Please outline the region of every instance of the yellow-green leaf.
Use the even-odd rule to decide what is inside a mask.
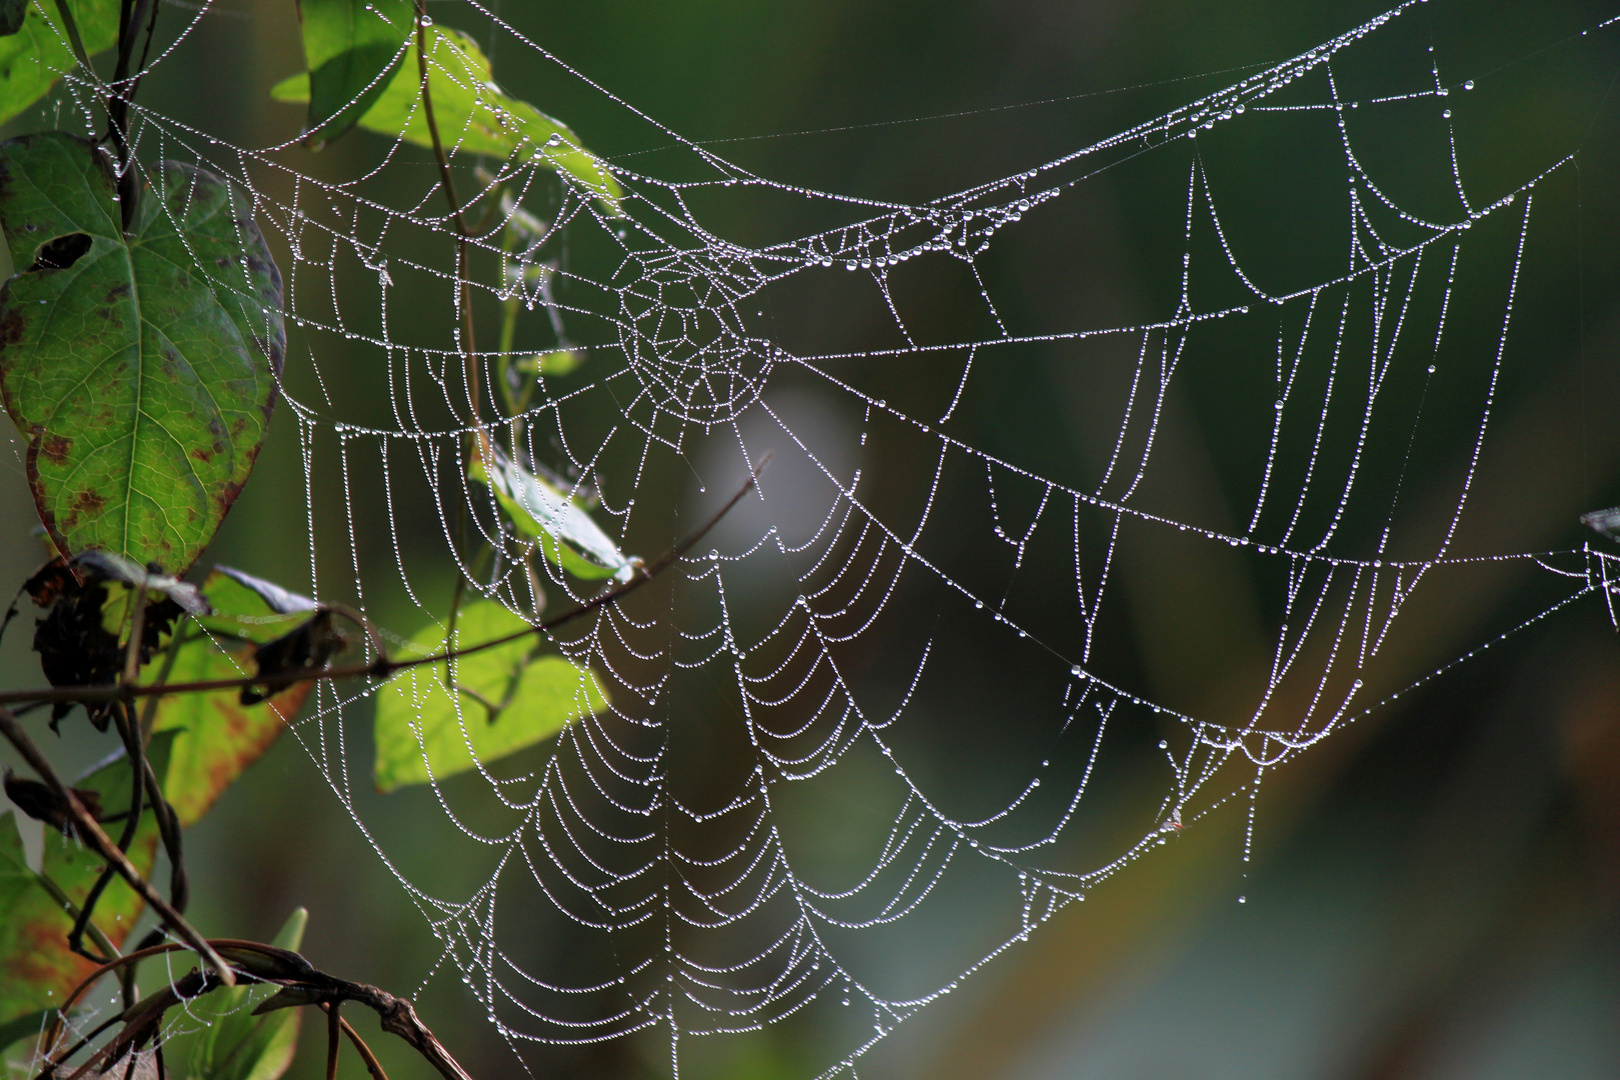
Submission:
[[[415,666],[399,673],[379,691],[375,718],[376,781],[379,792],[445,778],[494,761],[545,740],[573,720],[602,711],[609,704],[596,674],[557,655],[537,655],[540,638],[531,636],[455,660],[456,691],[448,688],[445,663]],[[456,626],[456,648],[464,648],[522,630],[530,624],[494,601],[479,601],[462,608]],[[446,642],[443,628],[431,623],[411,638],[417,656],[443,652]]]
[[[490,62],[469,35],[457,30],[434,26],[427,28],[429,88],[441,142],[447,154],[485,155],[548,167],[600,203],[609,214],[619,214],[622,191],[616,179],[565,125],[502,90],[493,80]],[[429,148],[434,144],[422,104],[417,49],[413,42],[389,84],[357,122],[363,128]],[[287,78],[272,88],[270,97],[283,103],[302,104],[311,102],[311,79],[306,73]]]
[[[402,58],[404,43],[414,27],[414,4],[409,0],[301,0],[299,6],[305,55],[311,89],[306,141],[317,146],[340,136],[359,120],[388,89],[393,72]]]
[[[46,0],[42,4],[29,2],[22,11],[20,26],[16,32],[0,38],[0,122],[11,119],[44,96],[64,72],[77,65],[54,2]],[[117,44],[121,0],[72,0],[71,9],[86,50],[93,55]]]

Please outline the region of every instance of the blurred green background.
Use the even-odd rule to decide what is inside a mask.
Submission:
[[[1216,816],[1115,878],[893,1034],[858,1066],[866,1079],[1612,1077],[1620,1073],[1620,645],[1601,603],[1586,601],[1401,698],[1265,779],[1250,864],[1241,862],[1242,812]],[[565,62],[667,126],[768,178],[871,199],[921,200],[1025,169],[1163,112],[1340,33],[1382,9],[1369,3],[991,0],[964,2],[505,0],[495,10]],[[1585,542],[1576,515],[1620,500],[1620,96],[1620,28],[1580,35],[1620,12],[1604,2],[1429,2],[1384,71],[1376,42],[1355,55],[1370,86],[1412,74],[1414,41],[1434,44],[1448,80],[1479,79],[1479,119],[1459,118],[1459,154],[1472,192],[1492,199],[1577,151],[1538,205],[1487,462],[1470,506],[1464,553],[1567,549]],[[434,969],[438,945],[297,740],[286,736],[188,837],[196,923],[211,934],[268,939],[295,905],[311,910],[304,951],[322,969],[412,995]],[[1175,306],[1186,155],[1090,179],[1048,228],[1009,235],[983,264],[988,285],[1026,326],[1121,325]],[[1234,708],[1224,659],[1201,650],[1186,612],[1236,640],[1273,599],[1258,582],[1144,541],[1124,554],[1109,658],[1146,695],[1202,715]],[[242,145],[265,146],[297,135],[298,111],[268,102],[267,86],[302,66],[291,0],[219,0],[141,90],[148,107]],[[1247,263],[1304,280],[1344,262],[1343,160],[1330,142],[1240,141],[1206,143],[1206,165],[1234,220]],[[965,438],[1050,475],[1094,470],[1110,449],[1115,420],[1061,347],[1028,352],[973,403]],[[1178,517],[1213,524],[1245,516],[1257,390],[1206,351],[1163,425]],[[648,126],[452,3],[433,3],[435,18],[480,34],[504,86],[567,121],[597,153],[654,175],[686,166]],[[1432,670],[1543,608],[1560,593],[1537,570],[1506,566],[1443,582],[1398,643],[1406,680]],[[300,587],[307,581],[301,465],[291,411],[283,409],[255,476],[209,556]],[[386,850],[472,883],[486,872],[464,845],[436,846],[443,814],[426,791],[382,799],[355,773],[355,804]],[[449,970],[439,970],[418,999],[419,1011],[480,1080],[522,1069]],[[707,1054],[692,1074],[741,1080],[804,1076],[828,1055],[813,1027],[801,1024]],[[748,241],[794,236],[828,224],[826,206],[709,195],[694,203],[715,233]],[[655,1037],[527,1056],[535,1076],[663,1076],[666,1047]],[[0,578],[20,581],[40,557],[16,438],[0,462]],[[318,343],[329,390],[387,423],[376,356],[341,340]],[[885,329],[824,306],[780,315],[826,351],[873,347]],[[1392,174],[1445,146],[1443,133],[1414,126],[1368,152]],[[385,145],[360,132],[297,166],[323,176],[356,171]],[[19,624],[0,653],[5,686],[38,680]],[[1479,417],[1474,384],[1440,430],[1456,446]],[[940,283],[921,306],[946,326],[965,298]],[[88,763],[106,748],[68,723],[61,754]],[[321,393],[301,358],[295,338],[288,386],[305,401]],[[1460,302],[1489,342],[1498,293]],[[379,1040],[390,1076],[426,1076],[416,1059]],[[403,634],[421,617],[386,597],[372,610]],[[161,15],[171,36],[196,16],[191,4],[165,3]],[[294,1076],[319,1069],[319,1040],[305,1039]],[[392,554],[378,544],[365,572],[386,577]],[[927,968],[927,944],[887,962]],[[1313,204],[1307,191],[1324,181],[1341,195]],[[1164,778],[1142,776],[1145,795],[1157,798]],[[988,663],[978,679],[1016,678]],[[956,368],[917,377],[953,383]]]

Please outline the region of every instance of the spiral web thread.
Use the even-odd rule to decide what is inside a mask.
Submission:
[[[826,1075],[848,1070],[888,1032],[1124,868],[1229,803],[1253,805],[1264,773],[1402,693],[1489,649],[1496,636],[1424,675],[1376,688],[1370,675],[1406,607],[1438,577],[1532,562],[1568,587],[1500,638],[1590,597],[1613,606],[1616,560],[1599,549],[1459,555],[1453,549],[1488,441],[1540,186],[1571,168],[1556,159],[1515,189],[1472,197],[1445,116],[1455,200],[1446,216],[1406,208],[1361,161],[1351,123],[1383,109],[1464,107],[1474,83],[1450,80],[1429,48],[1427,84],[1344,98],[1336,68],[1420,6],[1413,0],[1339,37],[1174,111],[1020,173],[914,206],[832,195],[752,175],[613,99],[659,131],[695,179],[667,180],[610,164],[626,193],[621,216],[546,165],[546,145],[493,164],[526,207],[555,190],[546,236],[517,253],[515,269],[471,288],[498,301],[516,295],[588,358],[579,378],[547,381],[516,425],[490,393],[497,354],[480,350],[476,409],[462,372],[461,342],[401,341],[389,333],[390,297],[407,285],[454,305],[453,235],[434,167],[402,144],[349,183],[313,179],[298,144],[237,148],[151,111],[138,113],[141,155],[189,158],[235,179],[264,231],[287,247],[288,317],[303,333],[320,398],[285,397],[303,447],[314,595],[360,603],[393,581],[363,581],[361,547],[390,552],[405,591],[428,619],[429,548],[453,553],[479,594],[530,616],[537,603],[517,557],[526,549],[466,472],[472,439],[507,432],[519,454],[602,494],[595,516],[626,549],[650,557],[688,531],[771,449],[803,466],[795,506],[773,505],[771,471],[741,510],[637,599],[561,628],[552,645],[598,674],[612,707],[566,728],[540,766],[516,778],[480,767],[480,782],[512,823],[490,832],[462,818],[448,784],[433,789],[465,841],[496,853],[496,870],[471,896],[439,896],[413,882],[364,822],[353,784],[366,773],[343,723],[376,691],[324,687],[296,734],[443,943],[443,964],[457,969],[512,1044],[599,1042],[649,1028],[667,1033],[673,1068],[694,1036],[745,1031],[826,1008],[838,1042]],[[1117,553],[1150,532],[1227,550],[1262,568],[1278,602],[1271,658],[1245,716],[1216,721],[1158,703],[1108,673],[1103,642]],[[1182,169],[1184,259],[1177,306],[1131,325],[1030,329],[1004,314],[979,269],[1006,232],[1138,158]],[[1223,130],[1287,111],[1324,126],[1343,151],[1348,242],[1341,272],[1277,294],[1236,255],[1200,145]],[[1203,342],[1275,325],[1269,448],[1255,464],[1253,512],[1240,529],[1187,521],[1150,492],[1163,411]],[[981,373],[1009,350],[1127,341],[1134,358],[1102,479],[1080,486],[972,444],[952,422],[987,388]],[[965,814],[910,763],[903,733],[951,661],[938,659],[951,635],[1016,658],[1022,723],[1041,731],[1023,777],[999,804]],[[863,870],[820,877],[799,867],[778,804],[854,760],[879,762],[892,801]],[[1071,843],[1108,733],[1134,725],[1160,726],[1165,795],[1134,841],[1100,855]],[[1387,423],[1381,390],[1398,379],[1418,379],[1423,403],[1454,394],[1476,415],[1440,531],[1403,544],[1399,501],[1427,464],[1412,453],[1423,412]],[[887,311],[889,343],[826,354],[789,348],[756,318],[799,279],[824,280]],[[964,894],[975,934],[944,978],[911,990],[886,989],[861,941],[903,925]],[[719,189],[758,190],[849,218],[847,224],[765,247],[732,243],[708,231],[693,203]],[[696,674],[747,748],[720,801],[689,805],[672,757]],[[892,286],[914,262],[971,275],[987,334],[940,338],[921,333]],[[541,910],[580,924],[600,972],[551,975],[503,946],[505,932]],[[355,422],[322,382],[321,348],[340,337],[372,359],[392,422]],[[1452,356],[1457,275],[1478,246],[1502,297],[1482,332],[1493,348]],[[788,377],[841,408],[853,426],[800,425],[773,392]],[[949,394],[880,395],[868,376],[899,368],[950,372]],[[1032,590],[1065,597],[1067,637],[1032,630],[1017,601]],[[868,439],[917,463],[908,502],[882,486],[885,461],[860,457]],[[471,0],[502,42],[609,95]],[[533,558],[554,614],[594,590]],[[848,669],[873,641],[884,641],[881,706]],[[910,589],[933,597],[933,623],[897,627],[891,610]],[[703,484],[684,515],[653,489],[671,478]],[[416,202],[380,203],[367,185],[403,176]],[[951,554],[962,535],[1000,550],[999,563]],[[322,527],[323,494],[342,484],[341,528]],[[1385,452],[1400,463],[1392,485],[1362,467]],[[475,567],[470,546],[488,542],[509,557]],[[978,489],[942,520],[936,495]],[[612,251],[599,274],[568,249]],[[1470,378],[1435,383],[1448,359]],[[979,718],[987,744],[1007,715]],[[356,508],[380,497],[384,518]]]

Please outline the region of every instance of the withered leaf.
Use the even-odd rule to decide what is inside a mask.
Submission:
[[[124,583],[107,572],[107,568],[94,560],[79,560],[71,565],[58,557],[31,577],[24,587],[36,604],[47,609],[45,617],[37,620],[33,648],[40,656],[43,673],[53,686],[105,685],[116,681],[124,666],[125,650],[117,633],[107,629],[104,611],[109,601],[108,582]],[[151,658],[184,610],[167,594],[161,601],[147,601],[138,654],[142,665]],[[92,723],[105,731],[110,706],[104,705],[87,709]],[[73,703],[61,702],[53,706],[53,725],[74,708]]]
[[[287,634],[258,646],[254,655],[259,677],[271,677],[319,670],[325,667],[331,657],[347,648],[347,637],[335,626],[331,610],[323,609]],[[239,695],[243,705],[256,704],[281,688],[266,689],[245,686]]]

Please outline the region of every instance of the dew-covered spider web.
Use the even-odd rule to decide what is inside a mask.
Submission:
[[[1264,820],[1264,777],[1336,731],[1569,605],[1612,603],[1613,556],[1560,521],[1554,551],[1500,547],[1471,500],[1495,463],[1499,397],[1543,359],[1515,330],[1515,307],[1547,265],[1573,255],[1539,245],[1539,224],[1574,203],[1579,143],[1516,157],[1518,174],[1470,172],[1471,143],[1507,132],[1511,73],[1453,70],[1415,0],[1175,110],[1009,175],[910,204],[819,191],[748,172],[591,81],[475,0],[433,17],[489,28],[503,65],[538,64],[641,124],[653,153],[603,159],[623,192],[617,211],[535,145],[502,162],[460,150],[460,131],[443,133],[462,203],[500,207],[458,274],[456,235],[433,156],[401,141],[348,174],[299,145],[235,146],[152,111],[140,113],[140,154],[194,160],[237,181],[283,262],[292,340],[278,438],[298,438],[308,497],[310,595],[367,611],[401,657],[416,626],[446,619],[457,567],[469,602],[494,601],[527,619],[559,614],[614,583],[559,571],[471,469],[486,447],[569,491],[623,555],[649,563],[702,528],[768,458],[756,486],[664,574],[551,634],[547,648],[592,671],[608,704],[529,753],[430,784],[445,830],[416,849],[377,838],[367,731],[376,687],[324,684],[295,732],[443,945],[437,977],[460,976],[517,1051],[645,1033],[666,1041],[674,1069],[714,1037],[788,1020],[816,1024],[821,1069],[844,1073],[897,1025],[1039,931],[1041,924],[1216,813]],[[1152,281],[1152,308],[1027,303],[1005,268],[1045,244],[1090,259],[1084,223],[1103,182],[1147,191],[1180,256],[1172,264],[1106,268]],[[1159,695],[1133,655],[1130,592],[1159,577],[1192,581],[1173,612],[1182,638],[1221,673],[1219,693]],[[1441,659],[1412,667],[1405,645],[1485,576],[1523,571],[1535,601]],[[1221,482],[1235,514],[1208,497],[1171,420],[1213,393],[1229,421]],[[1252,583],[1262,649],[1205,615],[1204,574]],[[1059,414],[1025,392],[1038,368],[1083,400],[1082,450],[1040,427]],[[818,225],[781,236],[728,238],[728,205],[780,207],[765,219]],[[433,865],[433,843],[471,851],[483,869],[469,882]],[[501,386],[524,357],[543,374],[516,411]],[[491,722],[477,701],[457,695],[465,737]],[[499,341],[500,312],[520,303],[524,337]],[[1602,48],[1615,30],[1601,16],[1577,31]],[[1154,800],[1142,801],[1124,775],[1157,777]],[[464,286],[479,324],[470,341],[457,302]],[[443,679],[441,666],[397,678]]]

